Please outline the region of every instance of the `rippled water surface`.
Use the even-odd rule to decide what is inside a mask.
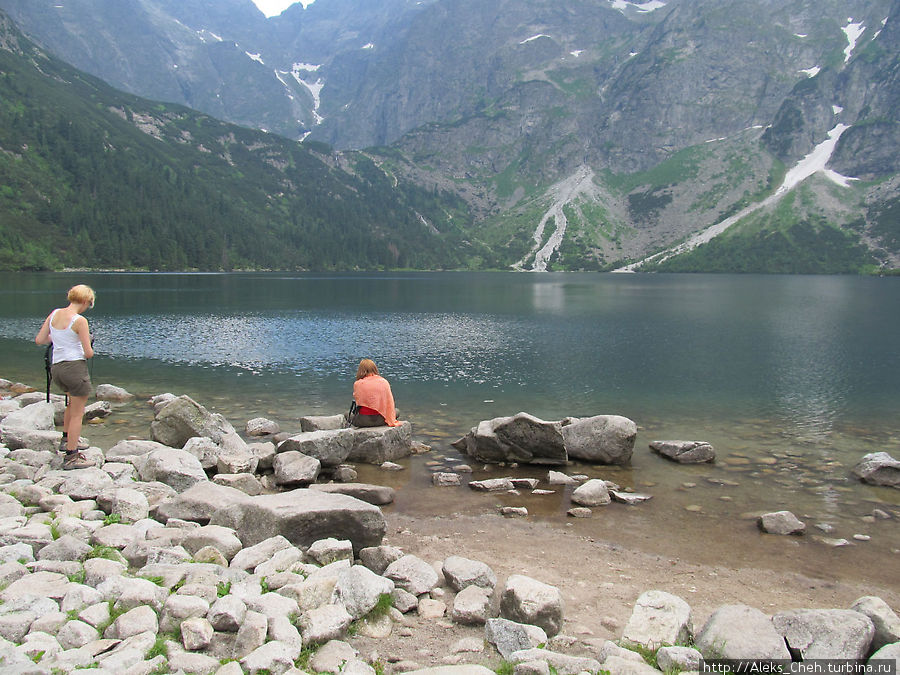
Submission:
[[[900,457],[900,280],[871,278],[693,275],[512,274],[412,273],[375,275],[165,274],[0,275],[0,376],[42,386],[42,350],[31,341],[41,321],[74,282],[90,283],[98,293],[97,307],[88,314],[96,338],[93,383],[112,382],[141,395],[184,392],[227,416],[240,430],[248,418],[266,415],[292,430],[299,415],[342,412],[349,404],[353,373],[360,357],[372,357],[391,381],[402,417],[412,420],[416,437],[436,448],[433,454],[408,460],[409,470],[396,475],[363,468],[365,479],[398,487],[396,508],[415,513],[485,512],[502,504],[527,506],[530,514],[597,535],[615,537],[626,531],[636,544],[647,545],[675,530],[687,540],[685,546],[720,554],[752,541],[744,556],[783,554],[784,541],[756,534],[751,516],[758,511],[790,509],[802,517],[816,536],[849,539],[856,556],[897,560],[898,520],[871,516],[876,509],[900,516],[900,491],[863,486],[848,473],[863,453],[886,450]],[[448,445],[480,420],[522,411],[547,419],[607,413],[629,416],[641,427],[631,468],[576,466],[569,471],[601,476],[655,496],[641,507],[611,506],[589,521],[566,520],[567,495],[493,495],[430,487],[430,473],[464,460]],[[657,438],[686,438],[712,441],[720,459],[715,465],[679,467],[651,454],[646,443]],[[90,439],[102,444],[131,433],[147,435],[151,412],[141,402],[125,407],[100,427],[88,429]],[[476,478],[514,473],[544,478],[547,469],[474,467]],[[810,549],[810,559],[849,555],[806,536],[800,545]],[[834,528],[826,535],[816,523]]]

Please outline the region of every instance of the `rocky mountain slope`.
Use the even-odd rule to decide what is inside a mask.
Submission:
[[[745,214],[710,246],[676,256],[682,269],[735,269],[736,260],[757,271],[796,271],[790,262],[803,258],[802,271],[843,271],[900,266],[900,226],[898,222],[898,0],[802,0],[788,5],[774,0],[558,1],[396,0],[319,0],[305,9],[299,4],[268,20],[247,0],[132,0],[127,4],[105,1],[0,0],[0,4],[27,33],[68,61],[132,92],[185,104],[238,123],[268,129],[290,137],[322,140],[341,150],[365,148],[389,177],[403,175],[422,185],[453,190],[469,204],[471,233],[489,242],[503,264],[526,269],[610,269],[661,252],[775,194],[789,172],[840,128],[839,137],[823,165],[774,201]],[[858,180],[833,182],[835,174]]]

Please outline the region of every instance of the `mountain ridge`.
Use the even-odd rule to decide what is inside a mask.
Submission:
[[[752,232],[765,214],[767,234],[801,222],[816,222],[847,239],[848,253],[862,242],[870,254],[865,266],[900,267],[897,242],[898,154],[898,71],[900,0],[804,1],[787,6],[773,0],[676,0],[648,3],[525,0],[496,2],[318,0],[304,10],[299,4],[266,21],[248,0],[178,3],[173,0],[129,0],[167,27],[163,34],[188,36],[193,46],[184,54],[199,54],[194,77],[186,60],[180,82],[228,94],[215,100],[243,124],[265,128],[291,137],[323,140],[339,150],[362,147],[382,171],[422,186],[455,193],[468,204],[467,237],[487,242],[501,265],[529,267],[528,254],[547,249],[547,269],[612,269],[664,250],[772,195],[782,177],[841,124],[847,126],[831,156],[830,169],[859,181],[836,190],[813,179],[798,186],[792,214],[754,211]],[[548,215],[556,201],[553,190],[587,168],[594,174],[593,188]],[[45,0],[0,0],[33,33],[41,31],[38,8],[52,4]],[[244,90],[204,75],[214,46],[220,63],[236,63],[231,74],[253,84]],[[46,30],[44,39],[65,52],[67,41]],[[71,0],[69,15],[90,2]],[[563,219],[566,235],[550,242]],[[210,47],[196,47],[202,39],[220,40]]]

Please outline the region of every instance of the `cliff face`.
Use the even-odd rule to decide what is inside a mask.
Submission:
[[[131,92],[192,107],[227,120],[299,138],[324,141],[341,150],[393,145],[394,151],[377,159],[380,166],[424,184],[454,190],[470,204],[474,220],[466,226],[515,263],[547,242],[533,242],[542,219],[557,200],[552,187],[591,171],[594,187],[571,202],[570,230],[550,256],[551,267],[604,267],[624,258],[639,258],[737,212],[778,188],[782,175],[820,145],[839,124],[843,130],[827,168],[861,180],[839,190],[815,178],[801,186],[808,194],[755,226],[761,231],[816,219],[864,241],[883,263],[897,259],[894,247],[884,237],[884,217],[897,197],[900,0],[675,0],[631,3],[624,0],[425,0],[318,0],[304,10],[299,4],[266,21],[249,0],[69,0],[61,6],[49,0],[0,0],[0,4],[27,33],[69,62]]]

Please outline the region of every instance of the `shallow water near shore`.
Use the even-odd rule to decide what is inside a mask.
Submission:
[[[349,405],[353,373],[360,357],[373,357],[391,382],[402,418],[412,420],[415,438],[433,447],[434,452],[404,460],[401,473],[359,466],[360,480],[395,486],[398,499],[389,509],[412,515],[495,514],[499,506],[526,506],[531,518],[614,544],[712,564],[788,569],[815,577],[867,579],[896,589],[900,542],[900,491],[863,485],[849,471],[863,454],[884,450],[900,457],[900,311],[900,280],[871,278],[692,275],[507,274],[411,273],[338,275],[288,274],[72,274],[0,275],[0,377],[43,386],[42,350],[31,341],[41,322],[73,283],[90,283],[98,293],[97,307],[87,314],[96,337],[92,382],[121,385],[140,397],[98,426],[87,426],[84,435],[104,449],[130,434],[147,437],[152,414],[145,397],[166,391],[188,395],[225,416],[241,431],[250,417],[269,417],[290,432],[301,415],[342,413]],[[642,506],[613,505],[595,509],[592,519],[567,518],[569,490],[546,484],[547,467],[485,467],[473,463],[472,479],[510,475],[540,478],[553,495],[481,494],[467,488],[432,488],[431,473],[469,462],[449,445],[478,421],[523,410],[545,419],[617,413],[637,421],[639,432],[631,467],[572,465],[564,471],[603,478],[654,496]],[[712,442],[719,458],[714,465],[679,466],[651,454],[647,444],[654,439],[694,439]],[[755,513],[789,509],[808,524],[803,538],[763,535],[756,530]],[[851,546],[835,548],[817,538],[849,539]]]

